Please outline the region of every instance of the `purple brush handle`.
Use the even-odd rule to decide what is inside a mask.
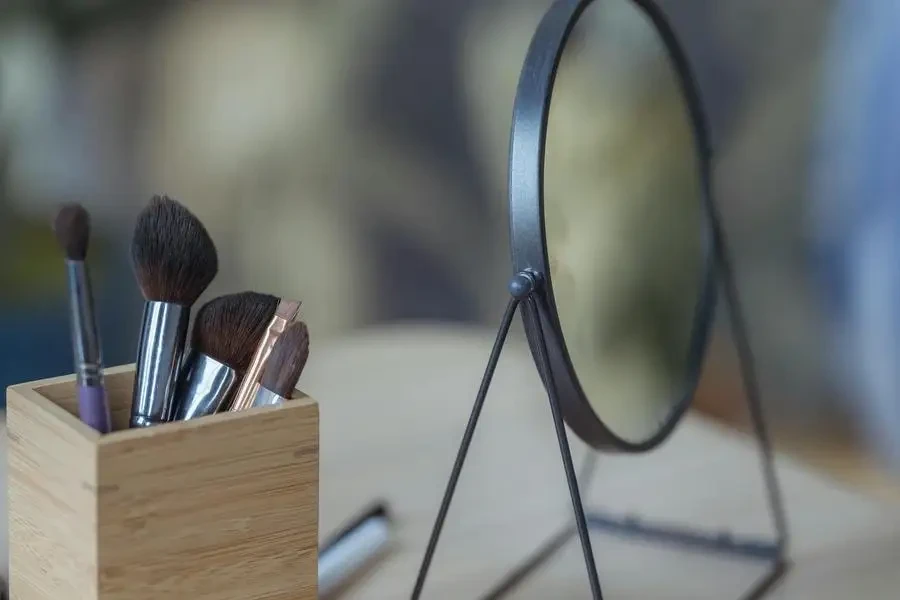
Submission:
[[[105,391],[104,387],[78,386],[79,415],[82,421],[101,433],[109,433],[111,430],[111,421],[109,408],[106,397]]]

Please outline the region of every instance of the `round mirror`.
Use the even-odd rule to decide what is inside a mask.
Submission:
[[[592,447],[636,452],[649,450],[664,440],[684,413],[694,393],[709,330],[714,294],[712,238],[709,224],[707,139],[694,86],[681,50],[660,11],[644,0],[560,0],[551,8],[537,30],[522,71],[515,104],[510,159],[510,206],[513,261],[516,272],[530,270],[540,275],[539,315],[525,315],[526,331],[535,349],[540,326],[548,353],[549,367],[567,425]]]

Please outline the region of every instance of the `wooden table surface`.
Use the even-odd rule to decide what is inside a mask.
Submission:
[[[347,594],[348,598],[396,599],[408,596],[493,339],[493,332],[452,327],[414,327],[374,329],[344,341],[316,347],[302,386],[321,402],[321,530],[324,536],[371,498],[386,497],[397,515],[399,541],[394,552]],[[504,354],[426,588],[425,598],[473,599],[570,519],[570,508],[549,409],[527,351],[518,335]],[[640,457],[601,457],[594,482],[586,494],[590,506],[753,534],[770,532],[755,450],[745,437],[692,416],[659,451]],[[847,490],[783,458],[779,463],[793,530],[792,554],[797,566],[773,598],[895,599],[900,589],[900,510]],[[596,556],[609,599],[737,599],[762,571],[762,567],[620,541],[594,535]],[[512,597],[543,599],[589,598],[578,544],[572,543]],[[574,443],[577,459],[584,456],[584,447]]]
[[[392,600],[408,597],[493,338],[490,331],[449,326],[390,326],[357,333],[351,338],[315,344],[300,387],[321,402],[321,534],[323,538],[374,498],[386,498],[395,514],[398,534],[394,549],[341,597]],[[570,519],[570,506],[548,406],[521,336],[515,335],[502,359],[430,575],[423,598],[474,599]],[[756,455],[747,438],[690,416],[660,450],[641,457],[602,457],[587,495],[587,506],[763,536],[770,532]],[[792,557],[796,566],[771,598],[833,600],[897,598],[900,587],[900,509],[844,488],[782,457],[778,460],[792,527]],[[762,566],[613,539],[598,533],[592,538],[607,600],[689,600],[738,598],[763,571]],[[589,597],[580,548],[572,542],[510,597],[540,600]],[[584,458],[584,447],[573,441],[577,460]]]

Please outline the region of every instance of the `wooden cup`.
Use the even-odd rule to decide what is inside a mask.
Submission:
[[[275,407],[265,407],[140,429],[128,429],[134,371],[133,365],[106,370],[106,383],[115,432],[102,436],[78,419],[74,375],[11,386],[7,391],[7,411],[9,476],[10,600],[314,600],[317,596],[318,491],[318,405],[306,397]]]

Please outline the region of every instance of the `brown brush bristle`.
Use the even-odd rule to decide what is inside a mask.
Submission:
[[[309,353],[309,334],[305,322],[297,321],[288,325],[278,338],[268,359],[261,380],[261,386],[287,399],[291,398],[297,382],[307,361]]]
[[[67,259],[75,261],[84,261],[87,253],[90,234],[90,215],[84,207],[76,203],[68,203],[61,206],[53,222],[53,229],[59,243]]]
[[[192,306],[218,273],[218,261],[216,248],[206,229],[199,219],[177,201],[165,196],[154,196],[138,217],[132,243],[132,257],[135,273],[144,297],[148,300],[173,303],[185,306]]]
[[[194,349],[229,366],[239,373],[243,373],[248,367],[258,344],[274,314],[279,302],[278,297],[254,292],[243,292],[219,297],[206,303],[197,313],[194,326],[192,344]]]

